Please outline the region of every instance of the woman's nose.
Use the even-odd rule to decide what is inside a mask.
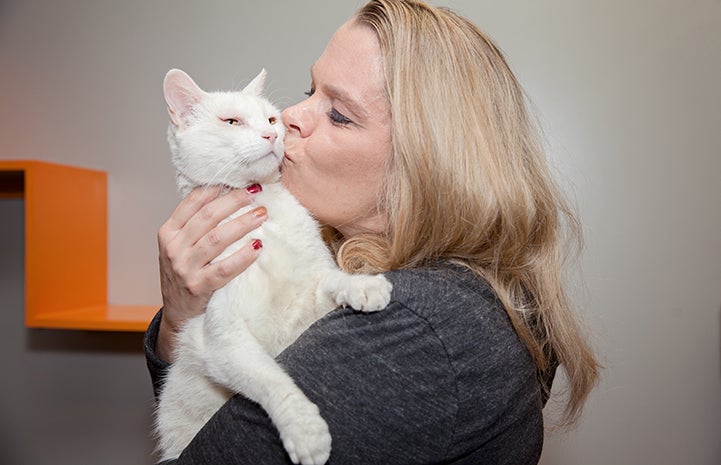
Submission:
[[[283,122],[287,128],[289,133],[297,133],[302,137],[306,137],[312,132],[312,117],[307,106],[307,100],[305,100],[285,109],[282,113],[282,118]]]

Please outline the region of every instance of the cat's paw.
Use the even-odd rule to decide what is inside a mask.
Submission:
[[[335,303],[340,306],[350,306],[357,310],[368,312],[378,311],[384,309],[390,301],[390,296],[392,289],[391,283],[382,275],[345,275],[335,279],[329,280],[326,284],[326,289],[334,299]]]
[[[328,461],[331,449],[331,438],[327,424],[320,415],[318,407],[303,396],[292,395],[284,400],[282,418],[278,418],[276,422],[283,444],[293,463],[303,465],[323,465]]]

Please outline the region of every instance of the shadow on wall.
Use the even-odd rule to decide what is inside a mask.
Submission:
[[[113,354],[143,354],[143,333],[135,332],[115,332],[42,329],[32,329],[27,331],[26,349],[33,351],[49,351],[82,352]]]
[[[8,425],[4,422],[0,422],[0,463],[5,464],[26,465],[30,465],[15,453],[11,443],[11,431],[8,431],[10,425]],[[0,1],[0,15],[2,11],[2,4]]]

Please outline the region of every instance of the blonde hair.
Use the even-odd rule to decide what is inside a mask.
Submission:
[[[561,363],[568,378],[567,403],[558,426],[569,426],[577,420],[587,397],[598,380],[600,366],[583,335],[583,331],[564,288],[564,264],[571,252],[581,247],[580,223],[551,177],[538,131],[528,114],[525,95],[499,49],[473,23],[446,9],[432,7],[419,1],[374,0],[365,5],[354,18],[357,23],[372,28],[378,36],[385,73],[386,90],[392,113],[393,154],[389,163],[387,188],[378,208],[388,216],[389,229],[384,235],[359,235],[345,240],[336,234],[330,241],[336,250],[339,264],[348,271],[378,272],[415,267],[440,258],[463,264],[487,280],[500,298],[521,341],[526,345],[542,375]]]

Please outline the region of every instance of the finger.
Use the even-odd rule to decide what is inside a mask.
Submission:
[[[228,194],[215,198],[201,206],[188,220],[179,232],[177,240],[180,246],[193,246],[210,231],[218,226],[220,222],[241,208],[250,204],[252,200],[253,195],[246,190],[242,189],[237,189],[229,192]]]
[[[259,227],[267,218],[267,210],[261,206],[247,212],[230,221],[219,225],[211,230],[197,242],[193,248],[189,263],[190,267],[199,268],[205,266],[221,254],[226,248],[249,234],[255,229]]]
[[[178,205],[166,223],[170,229],[180,230],[188,221],[192,217],[205,205],[218,197],[221,191],[221,186],[205,186],[193,189]]]
[[[214,291],[224,286],[234,278],[247,269],[257,258],[261,252],[262,248],[262,242],[258,240],[251,240],[235,253],[223,259],[208,265],[204,270],[206,275],[205,280]]]

